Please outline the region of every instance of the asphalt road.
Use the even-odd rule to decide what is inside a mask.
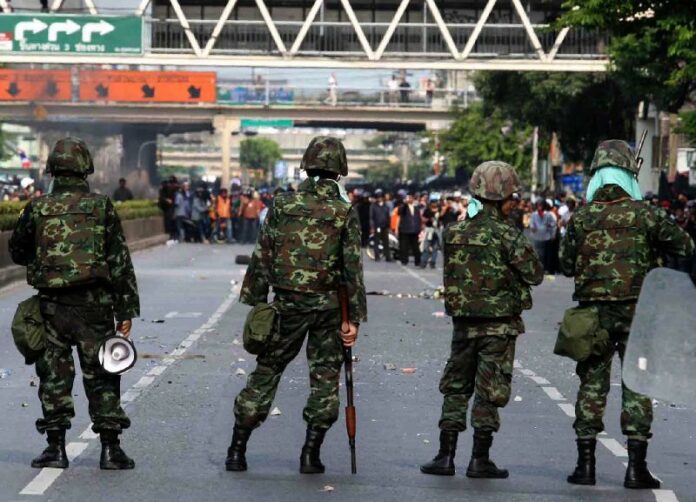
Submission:
[[[309,389],[304,355],[287,368],[275,403],[279,412],[253,434],[248,451],[249,472],[228,474],[223,467],[233,423],[233,399],[245,383],[243,372],[252,371],[255,362],[241,347],[241,330],[248,308],[236,302],[244,268],[234,264],[235,253],[249,252],[250,247],[228,246],[178,245],[141,252],[134,257],[142,296],[142,319],[134,321],[134,337],[141,356],[137,366],[123,378],[123,399],[134,426],[122,436],[123,447],[137,462],[135,471],[103,472],[98,469],[99,442],[90,431],[83,388],[79,379],[74,386],[77,414],[68,436],[73,462],[67,471],[31,469],[28,463],[45,445],[32,424],[40,412],[32,366],[24,366],[10,339],[9,327],[16,303],[31,294],[27,286],[14,286],[0,292],[0,327],[5,335],[0,340],[0,414],[0,501],[168,501],[395,500],[457,500],[471,497],[483,501],[561,501],[565,500],[696,501],[696,408],[658,402],[649,458],[652,471],[662,479],[664,491],[626,491],[622,485],[626,455],[619,427],[619,379],[614,375],[602,442],[598,449],[598,486],[577,488],[564,481],[576,461],[571,409],[578,384],[571,361],[552,355],[555,333],[564,309],[571,304],[571,282],[563,277],[549,278],[534,292],[535,308],[524,316],[528,331],[518,342],[512,401],[502,413],[503,425],[491,451],[496,462],[512,472],[508,480],[470,480],[463,475],[471,448],[471,432],[462,435],[457,458],[458,475],[446,478],[421,475],[417,466],[436,454],[441,398],[436,387],[449,350],[451,322],[441,315],[443,302],[417,296],[442,282],[439,270],[417,270],[396,264],[366,263],[367,291],[390,291],[390,295],[368,296],[369,315],[354,353],[360,360],[355,364],[358,417],[358,475],[351,476],[345,430],[341,422],[329,432],[321,455],[328,470],[323,476],[299,476],[298,461],[305,426],[300,416]],[[402,373],[401,368],[416,368],[414,373]]]

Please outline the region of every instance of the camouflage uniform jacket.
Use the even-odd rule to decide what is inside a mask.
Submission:
[[[445,308],[448,315],[466,319],[468,328],[467,337],[487,335],[516,335],[524,332],[524,326],[520,317],[521,312],[532,307],[530,286],[540,284],[543,280],[543,267],[527,238],[518,230],[505,221],[496,209],[485,206],[477,216],[448,226],[443,233],[444,255]]]
[[[281,310],[306,311],[337,309],[338,303],[336,288],[340,279],[348,288],[350,320],[356,324],[366,320],[367,312],[362,267],[360,225],[356,211],[340,198],[338,185],[334,181],[309,178],[301,184],[297,193],[278,194],[264,222],[243,283],[240,300],[249,306],[266,301],[271,286],[275,292],[274,302]],[[326,217],[316,217],[319,209]],[[333,240],[326,238],[333,234],[337,237]]]
[[[58,200],[80,198],[78,194],[84,194],[84,199],[99,199],[99,204],[104,206],[103,237],[100,231],[94,233],[99,238],[103,238],[103,248],[107,269],[102,278],[97,277],[83,284],[69,287],[60,287],[59,281],[55,283],[57,287],[40,287],[39,292],[44,298],[68,305],[94,305],[112,308],[117,321],[131,319],[139,315],[139,298],[136,279],[129,252],[119,218],[111,202],[107,197],[89,193],[88,182],[80,178],[59,176],[53,179],[53,185],[50,193],[28,204],[21,214],[9,243],[9,249],[14,263],[28,267],[28,282],[33,285],[36,281],[35,274],[41,267],[41,263],[37,263],[39,255],[38,217],[36,206],[41,207],[48,196]]]
[[[691,256],[695,247],[689,235],[672,221],[663,210],[655,208],[643,202],[631,200],[623,190],[615,185],[606,185],[598,190],[592,203],[576,211],[568,225],[567,233],[560,246],[560,265],[565,275],[575,277],[575,288],[574,299],[578,301],[634,301],[638,298],[643,281],[647,273],[658,265],[663,255]]]

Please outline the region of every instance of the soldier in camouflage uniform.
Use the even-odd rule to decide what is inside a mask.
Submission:
[[[560,264],[565,275],[575,277],[575,298],[581,306],[597,307],[600,327],[609,331],[611,342],[604,353],[592,355],[577,365],[576,372],[580,378],[574,426],[577,436],[578,462],[575,471],[568,478],[569,483],[595,485],[595,438],[604,428],[602,420],[610,387],[610,372],[614,352],[623,360],[630,327],[643,280],[663,255],[690,256],[693,251],[693,242],[662,210],[636,200],[642,198],[635,178],[639,170],[635,157],[627,143],[619,140],[607,140],[598,145],[591,167],[591,175],[601,183],[594,183],[595,192],[588,191],[588,205],[575,211],[560,249]],[[621,428],[628,439],[629,462],[624,483],[627,488],[659,488],[660,484],[650,473],[645,460],[653,415],[650,398],[636,393],[622,384]]]
[[[53,176],[49,193],[27,204],[19,219],[9,244],[10,252],[15,263],[26,266],[28,283],[38,290],[41,310],[47,334],[47,347],[36,364],[43,415],[36,423],[38,431],[47,434],[48,448],[32,462],[32,467],[67,468],[69,463],[65,450],[65,430],[70,428],[74,410],[72,391],[75,370],[72,352],[73,344],[77,347],[94,432],[100,434],[102,446],[100,465],[101,469],[130,469],[135,465],[119,446],[119,434],[131,424],[120,405],[120,376],[104,372],[98,360],[98,350],[103,341],[114,334],[114,318],[118,330],[127,336],[130,332],[132,318],[139,315],[139,298],[134,270],[118,216],[108,197],[90,192],[86,177],[94,171],[92,159],[85,143],[77,138],[68,137],[58,141],[48,159],[46,171]]]
[[[301,350],[305,337],[308,337],[307,354],[310,372],[310,394],[303,415],[308,425],[305,444],[301,452],[300,473],[324,473],[319,453],[326,432],[339,416],[339,380],[343,357],[342,345],[353,346],[360,322],[366,320],[366,301],[362,272],[360,226],[357,214],[336,179],[347,174],[347,161],[343,144],[335,138],[319,136],[311,140],[300,165],[309,176],[300,186],[298,192],[278,194],[261,229],[241,291],[241,302],[252,306],[267,301],[269,286],[273,288],[279,318],[277,331],[273,334],[265,351],[258,356],[256,369],[248,378],[247,385],[236,398],[234,409],[236,423],[226,462],[227,471],[244,471],[247,467],[245,456],[246,445],[252,431],[267,418],[283,371]],[[341,281],[348,289],[350,323],[341,325],[337,289]]]
[[[439,426],[441,430],[439,454],[420,469],[424,474],[455,475],[454,459],[458,434],[465,430],[468,401],[475,396],[470,419],[475,434],[472,455],[466,475],[475,478],[506,478],[509,471],[497,467],[489,458],[493,432],[498,432],[500,425],[498,410],[509,402],[516,339],[524,330],[521,312],[532,307],[530,287],[543,281],[543,267],[527,238],[507,221],[512,205],[512,194],[520,190],[519,179],[513,168],[502,161],[489,161],[477,167],[471,179],[470,190],[475,199],[470,202],[467,219],[447,227],[443,235],[445,264],[444,269],[445,303],[447,314],[453,317],[454,330],[450,356],[440,381],[440,390],[444,398]]]

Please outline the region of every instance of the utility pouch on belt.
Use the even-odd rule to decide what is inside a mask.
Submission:
[[[19,351],[25,358],[25,364],[31,364],[35,363],[46,348],[46,332],[42,315],[40,309],[40,300],[37,294],[19,303],[12,322],[11,329],[15,345]]]
[[[563,320],[559,329],[557,340],[554,349],[555,354],[567,357],[579,362],[585,360],[593,354],[600,354],[610,342],[608,332],[600,327],[599,311],[595,306],[588,307],[577,307],[566,310]]]
[[[259,303],[253,307],[247,316],[243,332],[243,345],[246,351],[254,355],[260,354],[265,350],[274,331],[277,314],[274,306],[266,303]]]

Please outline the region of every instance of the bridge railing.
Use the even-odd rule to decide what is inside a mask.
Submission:
[[[278,107],[287,106],[334,106],[420,108],[446,109],[453,106],[466,107],[469,103],[478,99],[477,94],[472,89],[435,88],[430,97],[423,87],[414,86],[391,91],[387,86],[371,87],[341,86],[338,82],[335,104],[332,99],[326,85],[286,85],[265,81],[257,83],[218,83],[218,104],[258,105]]]
[[[450,57],[451,53],[440,29],[436,23],[400,23],[396,28],[384,53],[394,57]],[[354,27],[348,22],[315,22],[309,29],[299,49],[298,54],[312,56],[363,56],[364,51]],[[211,54],[279,54],[278,48],[274,42],[264,21],[258,20],[227,20],[217,39]],[[523,25],[511,23],[485,24],[471,52],[471,57],[486,57],[505,56],[521,58],[532,58],[537,56]],[[597,30],[575,28],[569,32],[558,52],[558,58],[569,57],[590,59],[605,58],[608,35]],[[192,50],[178,19],[149,19],[152,52],[173,53]],[[302,26],[303,21],[274,21],[279,35],[287,49],[293,45]],[[217,21],[189,19],[191,30],[201,47],[205,46],[213,33]],[[455,45],[462,51],[475,28],[475,23],[447,24]],[[379,46],[390,23],[362,23],[361,27],[370,46],[375,49]],[[544,50],[548,52],[553,46],[558,33],[545,24],[534,24],[534,29]]]

